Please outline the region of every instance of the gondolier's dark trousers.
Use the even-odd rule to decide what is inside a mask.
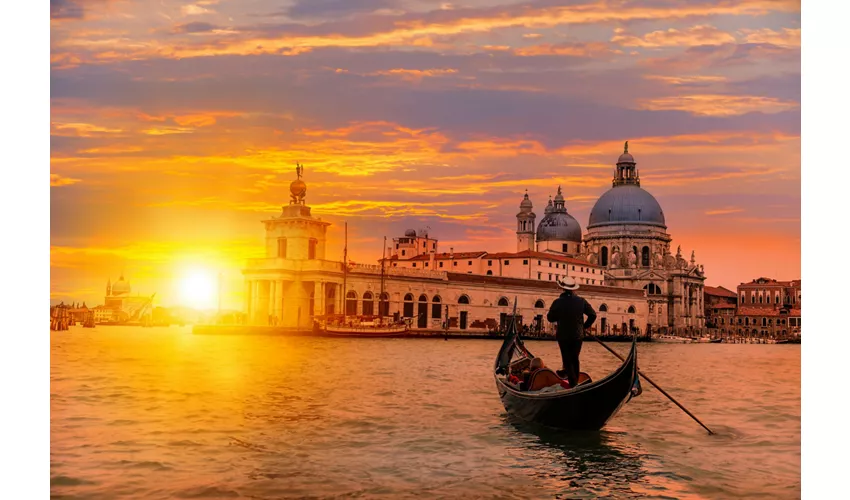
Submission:
[[[561,354],[563,367],[566,372],[567,378],[571,387],[577,386],[580,370],[580,364],[579,357],[582,346],[582,339],[571,339],[559,337],[557,339]]]

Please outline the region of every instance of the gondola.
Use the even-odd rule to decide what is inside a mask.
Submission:
[[[549,427],[573,430],[599,430],[615,415],[624,404],[641,393],[637,367],[637,352],[636,335],[633,339],[629,355],[620,367],[602,379],[596,381],[580,382],[575,388],[537,391],[523,391],[507,380],[507,376],[520,367],[525,366],[533,356],[525,347],[514,324],[511,325],[494,365],[494,375],[500,398],[508,414],[526,421]],[[590,379],[583,373],[581,378]]]

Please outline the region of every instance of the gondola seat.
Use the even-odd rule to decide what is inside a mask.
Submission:
[[[555,385],[561,385],[563,381],[553,370],[546,368],[542,368],[533,373],[530,377],[527,390],[534,391]]]

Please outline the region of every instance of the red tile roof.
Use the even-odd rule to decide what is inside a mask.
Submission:
[[[485,251],[446,253],[440,253],[434,254],[435,260],[448,260],[452,259],[457,260],[480,258],[505,259],[516,258],[548,260],[585,266],[586,267],[598,268],[601,266],[593,265],[586,261],[579,259],[550,253],[525,250],[520,252],[503,252],[489,253]],[[430,255],[426,253],[407,258],[401,258],[397,254],[387,258],[387,260],[394,261],[426,261],[430,260]]]
[[[560,255],[551,253],[533,251],[531,250],[524,250],[516,253],[504,252],[489,254],[486,256],[498,259],[511,258],[529,258],[543,260],[545,259],[554,261],[570,263],[590,267],[599,268],[600,266],[594,265],[584,260]]]
[[[494,284],[506,286],[514,286],[544,289],[551,291],[560,291],[560,287],[553,281],[547,281],[528,279],[491,276],[476,274],[468,274],[447,272],[449,281],[471,283]],[[646,297],[644,289],[634,289],[608,286],[580,284],[578,293],[586,292],[589,293],[628,296],[639,299]]]
[[[475,251],[473,252],[456,252],[452,254],[446,253],[438,253],[434,254],[435,260],[460,260],[480,257],[486,254],[486,251]],[[397,254],[387,258],[387,260],[412,261],[425,261],[430,260],[430,254],[427,253],[407,258],[401,258]]]
[[[737,293],[729,290],[721,286],[720,287],[704,286],[704,294],[722,297],[726,297],[733,298],[737,299]]]
[[[738,308],[737,313],[738,316],[756,316],[773,317],[780,316],[780,309],[761,307],[743,306]],[[791,308],[787,315],[797,317],[801,316],[801,310],[798,308]]]

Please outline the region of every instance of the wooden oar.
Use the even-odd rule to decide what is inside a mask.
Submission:
[[[716,434],[712,431],[687,409],[664,390],[643,373],[639,370],[637,370],[638,374],[669,399],[700,425],[711,435]],[[589,334],[585,334],[590,336],[600,344],[607,350],[613,354],[622,361],[625,361],[623,357],[603,343],[603,342],[594,336]]]

